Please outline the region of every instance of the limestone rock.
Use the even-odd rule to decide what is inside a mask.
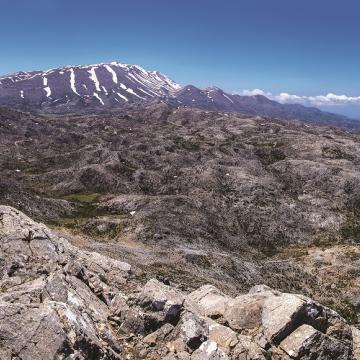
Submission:
[[[198,304],[203,314],[203,315],[215,318],[219,317],[224,315],[229,298],[225,296],[222,292],[215,287],[211,285],[204,285],[198,289],[191,293],[190,293],[188,297],[197,304]]]
[[[314,342],[319,341],[320,334],[317,330],[312,327],[308,325],[303,325],[298,328],[281,342],[280,346],[288,355],[292,357],[297,358],[304,349],[312,346]]]
[[[169,286],[162,283],[155,279],[152,279],[145,284],[145,285],[140,296],[140,302],[142,306],[156,312],[158,312],[161,314],[160,319],[165,322],[175,322],[178,320],[180,313],[183,308],[184,299],[184,295]]]
[[[43,225],[34,222],[23,214],[12,208],[0,206],[0,247],[5,264],[23,264],[12,268],[12,272],[6,271],[1,274],[1,284],[14,277],[19,280],[13,286],[0,293],[0,347],[4,353],[11,352],[24,359],[54,359],[56,354],[67,353],[75,353],[80,359],[95,357],[99,359],[114,359],[120,357],[121,349],[115,336],[107,321],[108,311],[104,291],[108,291],[108,286],[99,279],[99,274],[88,269],[92,266],[99,268],[106,272],[102,267],[102,259],[73,247],[65,239],[60,238]],[[108,270],[113,269],[119,278],[126,278],[129,268],[107,259]],[[77,271],[70,265],[76,257],[79,262]],[[94,285],[95,280],[101,290],[97,290]]]
[[[273,296],[268,296],[263,303],[262,322],[264,329],[265,336],[270,340],[277,342],[282,339],[293,330],[296,315],[298,314],[305,304],[305,300],[301,297],[289,294],[281,294]]]
[[[187,311],[182,317],[180,322],[178,326],[179,326],[179,337],[183,339],[184,343],[192,350],[197,349],[203,342],[207,340],[208,336],[208,328],[205,321],[197,316]]]
[[[264,297],[260,295],[243,295],[236,298],[228,302],[224,316],[225,319],[231,328],[235,330],[250,329],[259,327],[262,323],[262,313],[263,309]]]
[[[332,359],[350,359],[352,355],[352,350],[345,344],[333,338],[331,338],[325,335],[308,325],[302,325],[293,332],[280,343],[280,347],[292,358],[297,359],[307,358]]]
[[[175,327],[170,324],[166,324],[154,332],[146,336],[143,341],[147,344],[151,346],[153,346],[162,341],[173,331],[174,328]]]

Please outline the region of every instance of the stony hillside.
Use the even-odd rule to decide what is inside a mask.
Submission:
[[[75,245],[129,263],[137,269],[144,280],[154,277],[170,280],[187,292],[209,283],[234,296],[247,291],[256,284],[265,284],[281,291],[301,293],[337,310],[351,323],[359,324],[360,291],[359,272],[360,251],[358,247],[360,230],[359,215],[360,198],[359,153],[359,136],[334,128],[317,127],[300,123],[197,110],[172,108],[163,103],[97,115],[36,115],[7,110],[1,110],[0,133],[0,203],[18,208],[36,219],[45,222],[61,234],[67,234]]]
[[[35,222],[14,208],[0,205],[0,358],[4,360],[21,359],[43,360],[62,359],[194,359],[224,359],[329,359],[350,360],[359,354],[360,331],[348,325],[344,319],[335,312],[301,295],[281,293],[264,285],[252,287],[248,294],[239,294],[235,297],[229,297],[213,286],[205,285],[190,293],[182,291],[168,281],[152,279],[144,283],[129,264],[105,257],[95,252],[83,251],[71,245],[67,239],[57,235],[44,225]]]

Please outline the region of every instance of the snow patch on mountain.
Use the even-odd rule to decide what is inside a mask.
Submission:
[[[77,92],[76,87],[75,77],[75,73],[73,68],[70,68],[70,84],[72,91],[76,94],[80,96],[81,95]]]
[[[50,86],[49,88],[48,86],[44,88],[45,94],[46,92],[46,97],[50,98],[48,97],[50,97],[52,92],[51,91]]]
[[[118,82],[117,75],[115,71],[110,67],[112,66],[110,66],[106,64],[106,65],[103,66],[109,71],[109,72],[112,76],[113,81],[116,85]]]
[[[97,98],[102,105],[105,105],[103,101],[99,95],[95,92],[94,91],[93,96]]]
[[[101,91],[100,88],[100,84],[96,74],[96,71],[95,71],[97,67],[93,67],[88,71],[90,75],[90,78],[94,83],[96,90],[96,91],[100,92]]]
[[[127,98],[123,95],[119,93],[117,93],[118,96],[127,102],[129,101],[128,98]]]

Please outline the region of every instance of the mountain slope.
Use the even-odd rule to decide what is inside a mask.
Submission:
[[[30,72],[20,72],[13,75],[0,78],[0,105],[4,105],[37,110],[50,108],[67,109],[74,109],[79,106],[83,107],[87,105],[102,106],[113,106],[141,100],[146,101],[156,98],[168,97],[181,87],[162,74],[156,71],[150,72],[136,65],[130,65],[113,62],[109,64],[100,64],[85,66],[72,66],[44,71]]]
[[[229,94],[216,87],[210,87],[206,89],[200,89],[190,85],[182,87],[158,71],[148,71],[137,65],[130,65],[113,62],[106,64],[99,64],[83,66],[69,66],[45,71],[21,72],[8,76],[0,77],[0,105],[12,107],[24,110],[51,112],[71,112],[105,110],[123,107],[129,104],[143,102],[164,101],[177,107],[182,106],[219,111],[238,112],[258,116],[274,117],[291,120],[295,119],[317,124],[337,126],[355,132],[360,132],[360,121],[353,120],[344,116],[325,112],[298,104],[281,104],[259,95],[255,96],[243,96]]]

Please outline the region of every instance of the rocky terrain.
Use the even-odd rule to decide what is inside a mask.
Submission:
[[[58,235],[44,225],[36,222],[14,208],[0,205],[0,358],[5,360],[20,359],[42,360],[59,359],[254,359],[353,359],[359,355],[360,331],[350,325],[337,313],[305,296],[278,292],[264,285],[253,286],[248,293],[228,296],[212,285],[204,285],[192,292],[184,291],[168,280],[142,280],[131,265],[102,255],[96,252],[83,251],[73,245],[63,236]]]
[[[169,281],[185,292],[190,292],[206,284],[211,284],[229,296],[234,297],[247,292],[256,284],[265,284],[281,292],[303,294],[337,311],[351,324],[359,325],[360,288],[359,277],[359,207],[360,203],[359,136],[334,128],[312,126],[302,123],[176,107],[157,103],[100,114],[64,115],[36,114],[0,109],[0,204],[14,206],[38,221],[44,222],[62,236],[66,236],[72,244],[87,251],[96,251],[110,258],[131,264],[139,281],[145,282],[154,278]]]
[[[237,112],[253,116],[265,116],[293,120],[301,120],[309,123],[336,126],[355,132],[360,132],[360,121],[336,114],[321,111],[315,108],[303,106],[299,104],[281,104],[260,95],[252,96],[243,96],[227,93],[215,86],[201,89],[191,85],[181,86],[166,76],[157,71],[148,71],[137,65],[132,65],[115,62],[80,66],[67,66],[43,71],[21,72],[0,77],[0,106],[7,106],[22,110],[52,113],[67,113],[82,112],[90,113],[107,111],[111,109],[123,109],[135,104],[147,104],[162,101],[173,106],[183,106],[215,111]]]

